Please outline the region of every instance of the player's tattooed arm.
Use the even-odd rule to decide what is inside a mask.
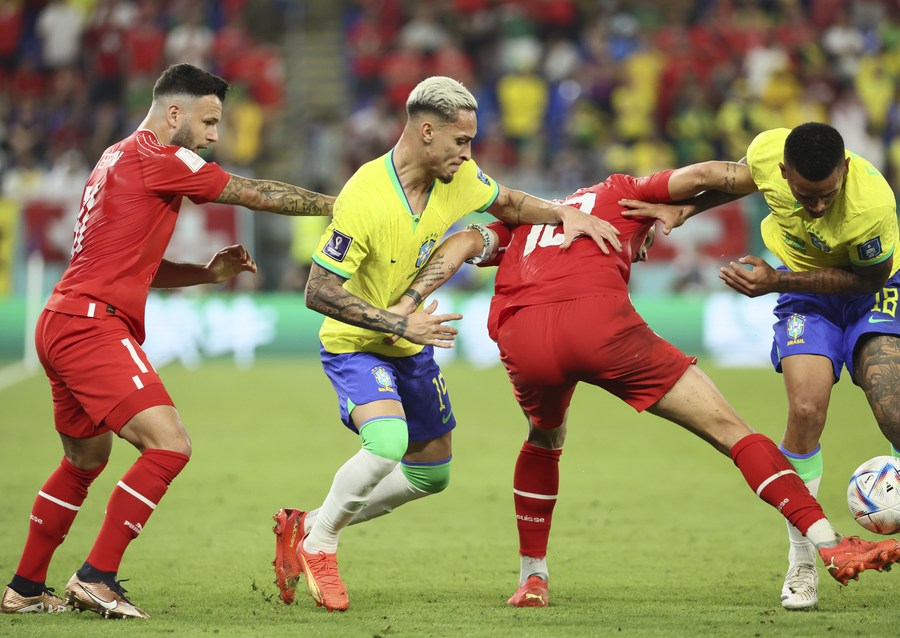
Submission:
[[[232,175],[223,190],[215,201],[219,203],[238,205],[252,209],[290,216],[331,216],[335,197],[307,190],[297,186],[277,181],[253,179]]]
[[[344,280],[313,262],[306,290],[306,305],[311,309],[342,322],[364,328],[402,337],[414,343],[445,348],[452,348],[458,330],[446,322],[461,319],[462,315],[454,313],[442,314],[433,314],[437,306],[435,301],[425,309],[408,316],[374,307],[363,300],[347,292],[342,285]],[[385,342],[388,346],[394,342],[392,338]]]
[[[823,294],[873,294],[881,290],[891,275],[893,259],[889,259],[877,265],[862,267],[853,267],[847,270],[838,268],[825,268],[802,272],[795,272],[777,271],[779,277],[778,286],[775,290],[781,292],[795,291]]]
[[[349,292],[343,288],[344,279],[313,262],[307,284],[305,300],[308,308],[344,323],[381,332],[403,335],[408,325],[408,317],[386,311],[375,307]]]

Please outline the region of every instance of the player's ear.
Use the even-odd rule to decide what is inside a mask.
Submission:
[[[432,123],[428,121],[423,121],[420,126],[420,133],[424,144],[428,145],[431,143],[434,136],[434,128]]]
[[[184,112],[178,104],[169,104],[166,110],[166,121],[169,126],[173,128],[177,128],[180,120],[184,118]]]

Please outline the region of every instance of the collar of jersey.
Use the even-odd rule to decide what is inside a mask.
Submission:
[[[415,230],[421,218],[421,215],[417,215],[412,212],[408,199],[397,174],[393,161],[393,156],[395,149],[392,149],[385,157],[385,166],[394,188],[398,196],[403,203],[405,208],[410,216],[413,224],[413,230]],[[429,202],[433,188],[433,184],[429,192]],[[427,210],[428,202],[425,207]]]

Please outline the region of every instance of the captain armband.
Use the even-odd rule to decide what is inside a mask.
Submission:
[[[498,238],[496,234],[488,230],[485,226],[478,224],[471,224],[466,227],[466,230],[472,229],[478,231],[482,236],[484,243],[482,250],[479,254],[466,260],[466,262],[474,265],[478,265],[492,259],[497,251],[498,245]]]

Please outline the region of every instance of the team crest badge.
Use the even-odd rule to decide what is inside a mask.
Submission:
[[[811,242],[816,248],[822,252],[827,253],[831,252],[831,248],[826,244],[826,242],[816,235],[811,232],[809,233]]]
[[[436,242],[436,239],[430,239],[425,242],[421,245],[419,252],[416,262],[415,266],[418,270],[427,260],[430,255],[433,248]]]
[[[795,341],[803,335],[805,327],[805,316],[797,314],[793,314],[787,322],[787,334],[793,342]]]
[[[371,370],[376,382],[380,386],[379,391],[382,392],[394,392],[393,382],[391,376],[385,368],[381,366],[377,366]]]

